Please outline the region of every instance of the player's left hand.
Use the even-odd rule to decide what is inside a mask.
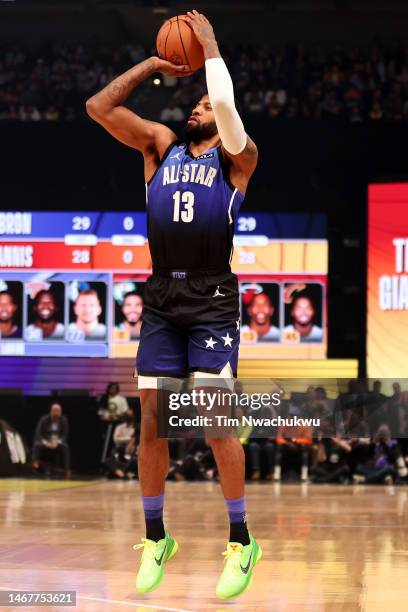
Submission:
[[[213,28],[211,24],[205,16],[196,10],[187,12],[187,17],[186,21],[190,26],[193,30],[195,34],[197,39],[203,47],[210,43],[216,42],[215,36]]]

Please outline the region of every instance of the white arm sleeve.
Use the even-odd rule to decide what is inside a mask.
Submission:
[[[239,154],[245,148],[247,141],[247,136],[241,119],[235,107],[233,84],[224,60],[220,57],[207,59],[205,63],[207,87],[209,97],[215,117],[215,120],[220,138],[225,150],[233,155]]]

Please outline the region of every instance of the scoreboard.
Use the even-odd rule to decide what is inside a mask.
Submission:
[[[135,355],[139,340],[145,281],[151,272],[151,260],[147,239],[145,212],[0,212],[0,355],[90,357],[130,357]],[[240,282],[241,316],[241,357],[283,358],[324,357],[326,352],[326,300],[328,253],[326,219],[322,214],[249,213],[240,215],[236,221],[232,267]]]
[[[50,269],[51,261],[53,269],[76,270],[88,270],[131,269],[144,267],[146,272],[150,265],[150,261],[146,238],[146,224],[145,213],[103,213],[33,212],[8,212],[0,214],[0,269],[9,268]]]

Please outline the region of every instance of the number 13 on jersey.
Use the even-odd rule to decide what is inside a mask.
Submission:
[[[176,191],[173,196],[174,204],[173,217],[173,221],[177,222],[181,221],[187,223],[191,222],[193,220],[194,212],[194,193],[190,191]],[[182,210],[180,210],[181,204],[183,205]]]

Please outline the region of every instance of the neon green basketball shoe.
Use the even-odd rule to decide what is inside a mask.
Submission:
[[[216,588],[216,594],[219,599],[229,599],[237,596],[241,594],[251,585],[253,569],[255,565],[262,557],[262,550],[254,538],[250,534],[250,543],[245,546],[240,543],[228,542],[227,549],[223,554],[225,557],[225,565]]]
[[[178,548],[178,543],[172,538],[168,532],[164,532],[166,537],[156,542],[142,537],[142,543],[134,546],[135,550],[143,547],[143,552],[140,567],[136,579],[136,590],[140,593],[146,593],[155,590],[160,584],[163,578],[164,572],[164,563],[176,555]]]

